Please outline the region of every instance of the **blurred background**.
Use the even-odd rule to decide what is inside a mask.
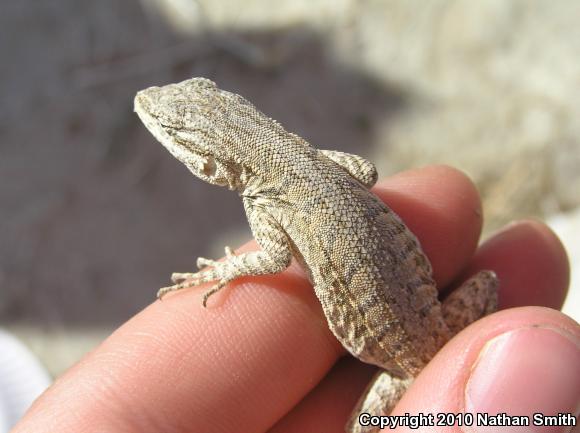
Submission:
[[[316,0],[279,1],[274,8],[268,0],[53,0],[49,2],[0,0],[0,326],[19,338],[33,351],[52,376],[58,375],[130,317],[151,302],[158,287],[167,284],[171,271],[192,269],[197,256],[221,257],[223,244],[238,245],[251,237],[238,196],[197,180],[146,131],[132,111],[132,99],[137,90],[202,75],[212,79],[221,87],[244,95],[266,113],[319,147],[362,154],[378,164],[381,176],[429,163],[449,163],[467,172],[478,185],[483,196],[487,235],[513,219],[531,216],[546,219],[562,235],[577,270],[580,240],[580,25],[580,6],[577,1],[504,0]],[[578,272],[566,312],[580,319]]]

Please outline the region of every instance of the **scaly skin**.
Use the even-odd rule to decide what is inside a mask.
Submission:
[[[176,285],[160,289],[158,296],[211,281],[217,282],[204,297],[204,305],[210,295],[240,276],[279,273],[288,266],[293,255],[300,261],[309,274],[331,330],[346,349],[359,359],[382,368],[361,399],[347,427],[350,432],[373,432],[374,428],[360,426],[358,415],[364,411],[375,415],[388,414],[417,374],[451,336],[476,319],[495,310],[497,279],[492,272],[484,271],[465,283],[443,305],[439,302],[430,264],[418,241],[397,215],[368,190],[378,179],[375,167],[361,157],[341,152],[317,150],[300,137],[287,131],[240,96],[220,89],[211,80],[194,78],[177,84],[149,88],[139,92],[135,99],[135,109],[142,121],[159,141],[196,176],[210,183],[236,190],[242,198],[250,227],[262,250],[235,256],[226,246],[226,261],[218,262],[202,258],[198,260],[198,267],[210,266],[196,273],[176,273],[171,277]]]

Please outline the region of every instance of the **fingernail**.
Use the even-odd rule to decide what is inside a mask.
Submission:
[[[545,327],[529,327],[516,329],[493,338],[485,345],[474,366],[465,390],[465,411],[474,415],[473,425],[465,431],[478,432],[568,432],[572,430],[573,417],[577,417],[580,403],[580,342],[562,330]],[[529,420],[529,426],[521,427],[505,425],[508,419],[504,417],[489,417],[488,421],[498,420],[504,424],[483,425],[486,416],[493,416],[502,413],[511,416],[523,416],[522,421]],[[570,414],[570,416],[560,417],[557,426],[534,425],[536,413],[546,415]]]

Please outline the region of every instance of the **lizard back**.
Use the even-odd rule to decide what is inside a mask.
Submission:
[[[311,172],[287,187],[283,199],[291,203],[292,216],[282,221],[299,259],[309,271],[316,294],[320,300],[331,329],[344,347],[361,360],[377,365],[399,375],[415,375],[448,339],[449,331],[442,317],[430,263],[422,251],[418,241],[396,214],[341,167],[316,151],[308,164],[302,163],[302,172]]]

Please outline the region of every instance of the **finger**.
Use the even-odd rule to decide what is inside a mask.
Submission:
[[[102,430],[137,431],[141,432],[158,431],[161,425],[166,432],[195,431],[213,432],[226,431],[262,431],[273,424],[315,386],[344,351],[330,333],[320,307],[303,272],[295,267],[277,276],[241,279],[224,290],[213,308],[201,309],[201,297],[207,286],[177,293],[153,304],[119,329],[100,347],[58,381],[33,408],[22,425],[32,431],[77,430],[84,420],[101,423]],[[439,230],[447,233],[427,236],[423,244],[436,262],[464,262],[464,257],[442,239],[466,239],[475,244],[479,231],[477,194],[466,177],[449,168],[441,167],[414,171],[412,175],[399,175],[392,182],[382,183],[378,191],[420,235]],[[51,424],[37,414],[52,412]],[[460,263],[446,267],[445,274],[461,267]],[[430,212],[430,218],[419,219],[420,212]],[[416,191],[422,200],[411,200]],[[457,215],[466,215],[467,223]],[[448,192],[439,196],[440,189]]]
[[[327,374],[319,385],[313,390],[295,407],[274,426],[267,433],[335,432],[343,433],[350,413],[367,385],[376,371],[376,368],[368,364],[364,364],[352,357],[344,357],[336,363],[332,370]]]
[[[445,346],[422,372],[401,400],[391,415],[418,414],[432,414],[437,422],[437,414],[486,413],[502,412],[531,415],[536,412],[546,414],[570,413],[578,415],[580,380],[580,328],[572,319],[554,310],[538,307],[523,307],[494,314],[476,322],[461,332]],[[292,411],[273,428],[269,433],[296,433],[304,431],[318,431],[341,432],[357,399],[374,372],[373,368],[351,359],[345,359]],[[455,425],[448,428],[438,425],[434,427],[422,427],[418,431],[447,433],[467,431]],[[413,431],[410,429],[398,429],[395,431]]]
[[[578,393],[580,386],[580,328],[573,320],[556,311],[539,307],[524,307],[493,314],[468,327],[446,345],[422,372],[394,410],[393,416],[406,413],[449,413],[496,414],[500,412],[531,416],[535,413],[554,415],[561,413],[577,414],[580,397]],[[422,431],[457,432],[464,431],[456,424],[447,428],[437,427],[426,428]],[[475,423],[472,431],[479,431]]]
[[[469,266],[463,274],[465,278],[482,269],[493,269],[500,279],[500,309],[528,305],[538,305],[557,309],[561,308],[568,289],[570,274],[569,264],[564,247],[556,235],[543,223],[533,220],[523,220],[509,225],[491,237],[479,248]]]
[[[401,172],[380,182],[373,191],[395,211],[418,238],[433,267],[435,279],[439,287],[444,287],[454,279],[459,271],[469,262],[478,244],[482,225],[482,214],[480,198],[475,186],[465,174],[451,167],[439,165]]]
[[[493,236],[476,252],[471,264],[466,268],[460,281],[482,269],[494,269],[498,274],[500,281],[500,307],[507,308],[516,305],[535,304],[556,308],[560,305],[568,285],[569,266],[565,252],[560,242],[547,226],[536,221],[526,220],[511,224]],[[297,407],[284,418],[277,426],[276,433],[300,431],[317,431],[309,426],[317,426],[318,419],[313,419],[309,415],[317,412],[318,418],[326,420],[335,419],[337,425],[341,425],[358,397],[370,379],[369,367],[360,363],[349,363],[349,368],[331,372],[319,386]],[[353,394],[337,393],[336,389],[351,390]],[[334,381],[333,385],[328,385],[327,381]],[[346,408],[346,412],[341,412],[339,408]],[[329,428],[328,431],[340,431]]]
[[[154,303],[121,327],[98,348],[56,382],[34,406],[15,432],[83,431],[85,420],[90,420],[98,431],[149,432],[202,432],[263,431],[273,423],[328,371],[341,353],[338,343],[331,338],[316,306],[306,304],[284,288],[286,283],[296,292],[311,290],[305,280],[288,275],[281,278],[282,283],[270,282],[266,284],[243,282],[232,287],[222,307],[204,309],[201,305],[201,293],[181,292]],[[271,290],[278,284],[279,290]]]

